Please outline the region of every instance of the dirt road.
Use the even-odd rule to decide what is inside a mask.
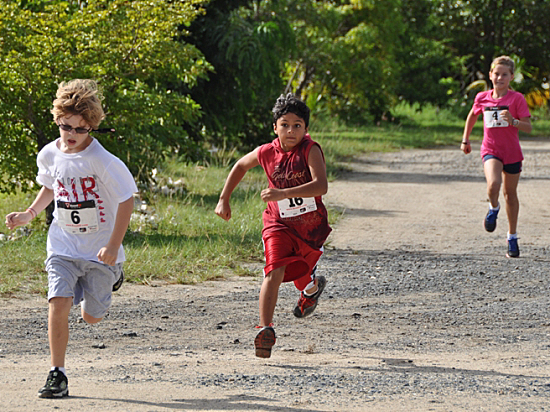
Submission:
[[[236,278],[194,286],[159,284],[153,287],[125,284],[115,296],[110,314],[101,324],[92,326],[80,322],[77,308],[71,314],[71,339],[66,359],[71,397],[57,401],[39,399],[36,392],[44,383],[48,368],[47,307],[44,298],[27,297],[0,300],[0,411],[89,411],[411,411],[550,411],[550,248],[550,143],[540,139],[522,142],[526,158],[519,191],[521,205],[519,227],[521,258],[506,259],[506,213],[500,213],[496,232],[486,234],[481,225],[487,206],[484,180],[476,145],[473,155],[465,156],[455,147],[365,156],[350,164],[351,172],[330,185],[327,203],[345,213],[335,228],[319,269],[329,282],[315,314],[304,321],[294,318],[291,311],[298,295],[291,285],[283,286],[276,313],[277,344],[270,360],[253,357],[258,294],[261,278]]]

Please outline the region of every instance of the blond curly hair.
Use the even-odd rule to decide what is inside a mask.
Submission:
[[[56,93],[56,98],[53,103],[52,113],[55,121],[68,115],[81,115],[84,121],[95,130],[105,117],[101,101],[103,97],[95,81],[88,79],[75,79],[68,82],[61,82]]]

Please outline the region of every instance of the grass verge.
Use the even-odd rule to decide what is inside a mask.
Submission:
[[[263,250],[261,242],[262,212],[265,206],[258,195],[265,186],[265,177],[261,168],[255,168],[247,174],[232,196],[232,218],[228,223],[214,215],[214,209],[231,164],[240,154],[227,150],[224,158],[209,162],[209,167],[170,162],[159,171],[157,190],[147,192],[142,205],[138,204],[124,241],[127,260],[125,267],[126,278],[130,281],[147,284],[159,280],[175,283],[194,283],[225,276],[229,273],[254,276],[259,275],[250,271],[243,262],[262,262]],[[362,153],[447,145],[459,146],[465,121],[448,112],[431,109],[420,111],[413,107],[403,106],[394,111],[400,122],[357,128],[344,127],[335,123],[313,119],[311,134],[322,146],[326,156],[329,178],[334,179],[345,167],[345,162]],[[46,229],[44,213],[30,225],[30,236],[23,233],[15,240],[0,240],[0,296],[9,296],[19,293],[46,293],[47,277],[42,266],[46,256]],[[2,217],[13,210],[23,210],[31,203],[36,193],[0,195],[0,213]],[[547,113],[534,113],[532,136],[550,136],[550,122]],[[479,120],[471,136],[474,141],[482,139],[482,126]],[[329,209],[329,218],[332,224],[339,218],[339,212]],[[4,227],[0,233],[5,238],[11,235]]]

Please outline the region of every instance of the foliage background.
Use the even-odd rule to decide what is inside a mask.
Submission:
[[[550,35],[550,0],[509,2],[504,0],[457,1],[415,0],[353,0],[331,1],[295,0],[63,0],[0,0],[0,192],[13,193],[17,188],[30,189],[36,169],[33,161],[39,149],[58,135],[49,112],[58,82],[84,76],[96,79],[103,88],[108,118],[103,125],[116,128],[116,134],[98,136],[104,146],[126,162],[144,189],[153,181],[154,170],[168,157],[177,156],[183,161],[204,161],[213,150],[236,147],[242,152],[272,139],[270,108],[279,94],[293,91],[308,103],[317,121],[326,118],[351,126],[374,124],[395,119],[395,108],[404,102],[420,109],[428,105],[450,109],[463,118],[476,92],[467,90],[474,81],[486,80],[490,63],[496,55],[509,54],[518,62],[516,89],[533,96],[532,105],[545,106],[548,95],[548,75],[550,71],[550,49],[546,46]]]

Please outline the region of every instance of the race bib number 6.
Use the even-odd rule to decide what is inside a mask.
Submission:
[[[287,218],[296,216],[311,212],[316,210],[317,206],[314,197],[302,198],[299,197],[295,198],[290,198],[281,200],[276,203],[278,203],[280,216],[282,218]]]
[[[91,200],[82,202],[66,202],[57,200],[58,223],[62,229],[72,234],[90,234],[98,231],[98,222],[97,211],[95,205],[95,201]]]
[[[489,128],[502,127],[508,127],[509,123],[500,115],[501,111],[508,110],[509,106],[494,106],[490,107],[484,107],[484,121],[485,127]]]

